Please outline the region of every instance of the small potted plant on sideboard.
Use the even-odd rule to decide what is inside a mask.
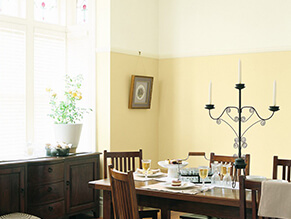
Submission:
[[[50,98],[49,103],[51,107],[51,112],[49,115],[54,121],[54,126],[55,140],[59,142],[64,142],[73,144],[70,150],[71,153],[75,153],[78,145],[82,129],[82,123],[83,117],[85,113],[88,113],[93,110],[90,108],[83,108],[77,106],[77,102],[82,99],[81,87],[83,79],[83,75],[78,75],[74,77],[70,77],[69,75],[65,75],[65,82],[64,99],[59,101],[59,96],[50,88],[45,89],[50,93]]]

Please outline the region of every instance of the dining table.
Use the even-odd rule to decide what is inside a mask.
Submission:
[[[171,219],[171,211],[175,211],[191,213],[221,218],[240,218],[240,211],[239,190],[230,188],[218,187],[214,187],[208,190],[193,194],[187,194],[182,191],[178,192],[174,190],[173,191],[154,189],[149,189],[150,186],[154,187],[155,185],[159,185],[163,183],[154,179],[147,181],[135,181],[135,185],[138,205],[141,206],[157,208],[161,210],[161,219]],[[113,214],[111,194],[110,180],[108,179],[103,179],[94,181],[90,181],[88,186],[93,189],[99,190],[103,190],[103,218],[108,219],[113,218]],[[251,193],[247,191],[246,201],[247,199],[247,215],[251,215]]]

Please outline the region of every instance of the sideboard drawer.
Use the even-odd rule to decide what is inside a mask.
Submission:
[[[65,206],[64,201],[59,201],[61,202],[57,202],[49,204],[39,206],[35,207],[29,207],[28,211],[29,213],[45,219],[51,219],[62,218],[65,212]]]
[[[62,182],[57,182],[59,183],[54,183],[50,184],[35,186],[30,186],[28,189],[28,200],[31,205],[38,204],[43,204],[49,201],[59,201],[64,199],[64,183]]]
[[[28,175],[29,183],[32,184],[36,184],[47,183],[57,181],[63,181],[64,179],[64,164],[62,163],[57,163],[59,164],[54,164],[36,165],[32,165],[28,167]]]

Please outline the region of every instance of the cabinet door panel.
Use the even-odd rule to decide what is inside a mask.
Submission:
[[[66,186],[67,208],[67,212],[71,213],[76,211],[88,209],[96,206],[97,204],[96,191],[88,187],[88,182],[93,180],[97,178],[97,159],[82,159],[84,160],[72,161],[67,164],[66,173]]]
[[[13,168],[1,169],[0,170],[0,214],[4,214],[14,212],[24,212],[25,210],[25,184],[24,186],[25,180],[25,167],[19,167],[15,168],[11,167]]]

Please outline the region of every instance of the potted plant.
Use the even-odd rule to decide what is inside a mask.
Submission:
[[[80,90],[83,79],[83,75],[78,75],[75,77],[70,77],[69,75],[65,75],[65,83],[64,100],[59,100],[59,96],[50,88],[45,89],[50,93],[50,98],[49,103],[51,107],[51,114],[47,114],[54,120],[54,124],[55,140],[61,142],[71,143],[72,145],[70,152],[75,153],[78,145],[82,128],[82,124],[81,122],[85,113],[88,113],[93,110],[89,108],[82,108],[77,106],[77,102],[82,99],[82,94]]]

